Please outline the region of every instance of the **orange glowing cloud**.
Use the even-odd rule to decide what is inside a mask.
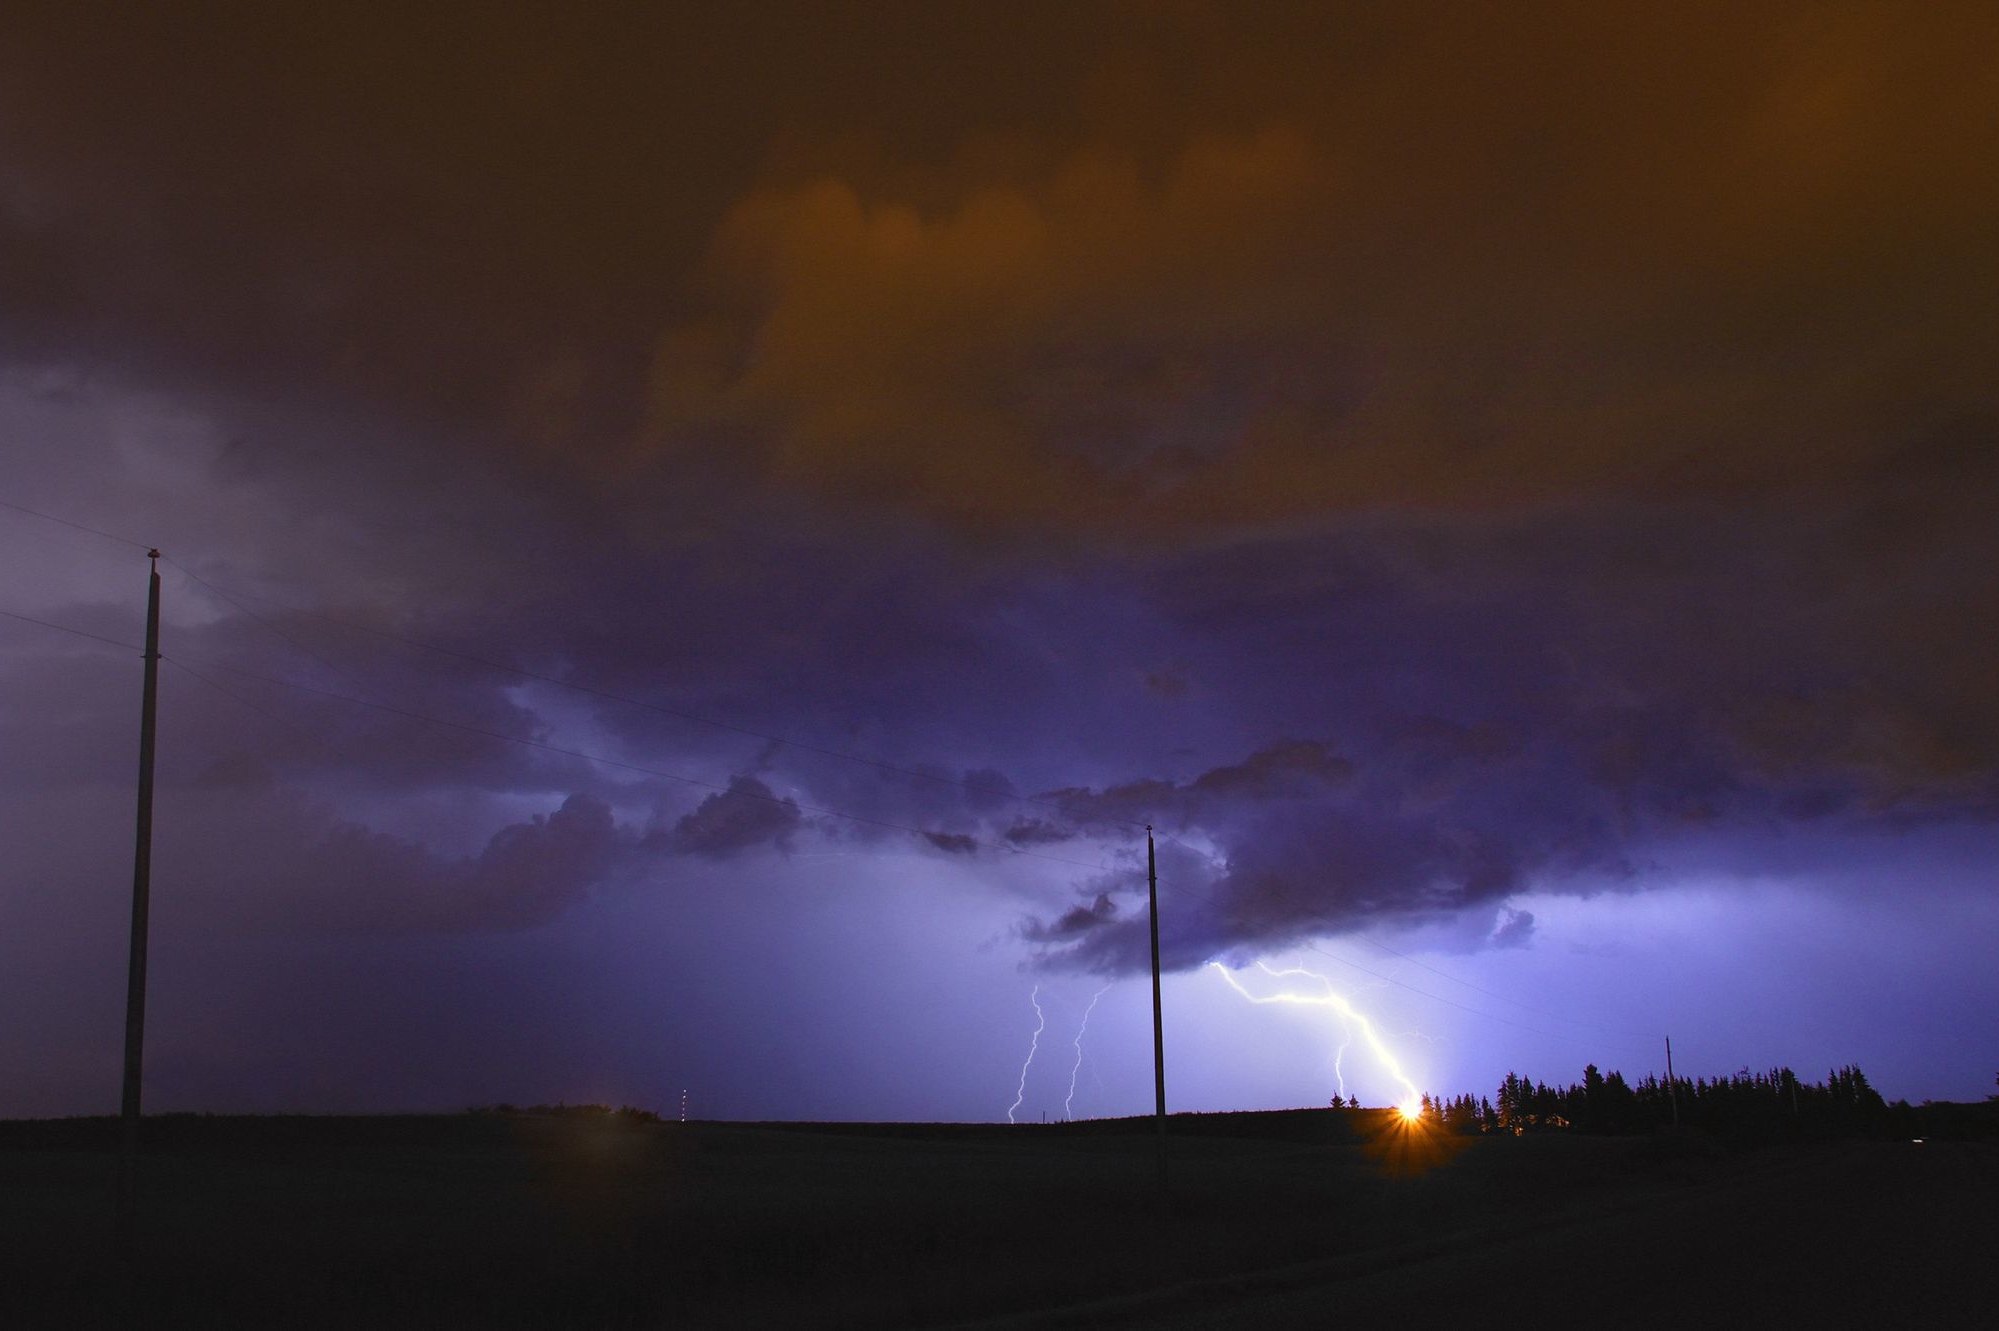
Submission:
[[[1922,420],[1976,395],[1994,336],[1952,291],[1993,280],[1978,218],[1990,223],[1999,194],[1972,154],[1992,133],[1948,26],[1886,26],[1859,18],[1761,22],[1724,40],[1708,24],[1659,18],[1629,24],[1559,7],[1543,28],[1485,18],[1457,28],[1393,25],[1373,47],[1330,40],[1323,68],[1223,26],[1212,37],[1225,59],[1179,103],[1145,84],[1076,108],[1103,121],[1041,126],[1042,153],[963,153],[931,168],[797,170],[743,196],[722,216],[702,271],[708,314],[670,326],[657,344],[645,456],[728,441],[777,482],[989,524],[1180,532],[1386,506],[1492,506],[1565,501],[1582,494],[1863,484],[1880,459],[1883,420]]]

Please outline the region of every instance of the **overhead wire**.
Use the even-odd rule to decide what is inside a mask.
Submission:
[[[209,659],[200,665],[271,685],[300,691],[428,724],[453,729],[605,766],[724,793],[731,793],[821,816],[920,836],[942,849],[939,839],[1018,856],[1039,859],[1102,872],[1109,866],[1035,851],[957,833],[943,832],[802,802],[774,794],[762,795],[733,783],[725,784],[496,730],[252,671]],[[163,655],[163,659],[182,660],[186,659]]]
[[[1631,1033],[1565,1017],[1508,995],[1489,989],[1425,963],[1368,935],[1356,935],[1370,945],[1418,968],[1477,992],[1551,1019],[1621,1037],[1628,1037]]]
[[[726,785],[545,743],[427,715],[354,696],[257,675],[219,662],[210,662],[211,668],[233,671],[270,683],[296,688],[425,722],[464,730],[575,757],[595,763],[622,768],[686,784],[790,806],[813,814],[906,832],[924,837],[942,849],[939,838],[949,839],[955,844],[969,844],[982,848],[1000,849],[1007,853],[1102,870],[1107,867],[1100,863],[1094,866],[1080,860],[1027,850],[1012,844],[997,846],[991,841],[963,834],[924,829],[821,806],[810,806],[774,794],[766,797],[732,783]],[[163,560],[240,611],[284,642],[337,675],[352,678],[323,657],[305,647],[226,591],[177,561],[163,556]],[[388,637],[501,669],[562,685],[653,710],[666,710],[644,702],[615,695],[486,661],[464,654],[384,634]],[[897,771],[905,770],[864,758],[856,758],[871,765]],[[711,723],[748,734],[755,734],[717,721]],[[293,613],[302,613],[314,618],[325,618],[295,609]],[[773,737],[758,736],[780,743],[790,743]],[[906,771],[908,775],[925,775],[914,771]],[[793,745],[804,749],[812,746]]]
[[[163,655],[161,659],[169,665],[195,679],[221,695],[254,712],[280,725],[296,724],[287,721],[271,711],[254,703],[178,658]]]
[[[114,646],[137,651],[145,650],[140,645],[119,640],[7,609],[0,608],[0,615],[13,619]]]
[[[851,762],[912,779],[955,786],[980,796],[1063,810],[1062,801],[1049,796],[1028,794],[807,742],[500,661],[373,626],[299,607],[275,598],[236,589],[232,594],[169,558],[174,566],[226,601],[249,613],[236,597],[259,600],[302,617],[559,688],[819,756]],[[1141,820],[1102,815],[1094,821],[1138,830],[1146,825]]]
[[[1028,795],[797,740],[487,658],[464,651],[298,607],[271,597],[222,587],[170,556],[160,557],[166,563],[292,648],[341,678],[350,676],[244,603],[245,599],[260,600],[296,615],[570,691],[783,746],[919,780],[954,785],[980,795],[1059,808],[1061,802],[1045,796]],[[210,668],[415,720],[691,786],[763,800],[820,816],[917,835],[938,846],[940,839],[1105,873],[1110,867],[957,833],[941,832],[748,790],[734,783],[724,784],[443,718],[331,690],[275,678],[219,662],[205,662]],[[1428,991],[1307,942],[1299,946],[1366,975],[1486,1020],[1543,1035],[1551,1034]],[[1426,964],[1369,937],[1368,943],[1414,966],[1476,992],[1567,1024],[1612,1035],[1619,1032],[1549,1013]],[[2,507],[141,550],[153,549],[146,543],[2,499]],[[135,651],[137,646],[16,612],[0,610],[8,617]],[[213,680],[176,655],[165,659],[208,686],[269,718],[271,714]],[[1149,826],[1137,820],[1106,816],[1094,821],[1129,828]],[[1174,835],[1162,833],[1162,838],[1196,854],[1203,853]],[[1302,909],[1304,904],[1280,888],[1278,894]]]
[[[427,724],[441,726],[686,785],[763,800],[778,805],[787,805],[812,814],[921,836],[936,846],[939,838],[949,838],[981,848],[1102,872],[1109,871],[1110,866],[1023,848],[1009,843],[1002,844],[964,834],[940,832],[821,806],[803,804],[777,794],[762,795],[734,784],[722,784],[623,760],[590,753],[466,723],[454,721],[331,690],[275,678],[219,662],[205,662],[206,666],[280,687],[289,688],[399,716]],[[1421,988],[1305,941],[1298,946],[1363,974],[1488,1021],[1550,1037],[1552,1033],[1471,1006]],[[648,709],[703,721],[707,720],[637,700],[493,662],[475,656],[358,625],[342,625],[498,669]],[[1549,1013],[1435,968],[1370,938],[1368,942],[1389,954],[1449,981],[1569,1025],[1627,1038],[1629,1034]],[[234,596],[173,559],[164,560],[259,624],[282,641],[338,675],[345,673],[302,645],[237,600]],[[269,718],[271,714],[198,671],[187,661],[177,655],[163,658],[220,693]],[[3,615],[112,645],[138,650],[134,645],[11,611],[0,610]],[[951,780],[853,755],[842,754],[805,745],[792,746],[837,757],[846,757],[888,770],[934,779]],[[720,727],[780,743],[790,742],[722,722],[706,722]],[[1171,833],[1160,833],[1160,838],[1198,855],[1205,854]],[[123,539],[90,527],[50,517],[54,521],[115,540]],[[1277,894],[1303,911],[1304,904],[1280,887]],[[1125,826],[1141,825],[1128,820],[1106,819],[1102,821]],[[20,510],[41,517],[49,516],[24,509]],[[19,505],[5,504],[10,508],[20,509]]]
[[[753,791],[452,720],[267,675],[210,660],[202,665],[272,685],[301,691],[425,723],[445,727],[683,784],[794,807],[804,812],[923,837],[936,846],[936,838],[962,836],[799,802],[776,794],[761,795]],[[1295,946],[1419,996],[1491,1022],[1551,1038],[1565,1037],[1442,996],[1327,950],[1312,941],[1300,941]],[[1388,953],[1449,981],[1566,1024],[1628,1039],[1632,1034],[1551,1014],[1428,965],[1373,940],[1365,939]],[[1102,872],[1112,867],[1101,861],[1093,863],[966,836],[964,840],[980,848]],[[177,654],[161,658],[238,703],[273,720],[272,714],[204,675]],[[2,615],[135,651],[138,646],[0,608]],[[1205,853],[1171,833],[1159,832],[1159,838],[1205,858]],[[1276,893],[1302,911],[1304,904],[1280,887]]]
[[[149,543],[143,542],[69,519],[44,512],[0,498],[0,506],[11,510],[142,550],[155,548]]]
[[[358,624],[295,606],[288,606],[286,602],[240,590],[232,592],[205,578],[172,556],[159,556],[163,564],[167,564],[239,612],[249,620],[261,626],[286,645],[321,665],[339,677],[352,679],[352,675],[305,646],[264,617],[244,605],[244,600],[259,600],[292,614],[362,634],[367,634],[426,652],[432,652],[471,664],[479,665],[528,679],[574,691],[609,701],[614,701],[656,713],[720,729],[748,737],[818,755],[864,765],[906,777],[961,787],[967,791],[1001,799],[1010,799],[1016,803],[1033,803],[1047,807],[1062,807],[1060,802],[1042,795],[1025,795],[987,783],[978,783],[936,771],[925,771],[919,767],[909,767],[860,753],[854,753],[788,737],[719,719],[677,707],[673,707],[645,699],[590,685],[548,673],[492,660],[466,652],[397,634],[362,624]],[[111,540],[139,550],[152,550],[152,546],[89,526],[24,506],[0,499],[0,506],[48,522]],[[1056,859],[1062,863],[1082,863],[1073,859],[1064,859],[1058,855],[1048,855],[1042,851],[1029,851],[1010,842],[1000,848],[1016,855],[1032,855],[1041,859]],[[1120,817],[1100,817],[1094,821],[1131,829],[1144,826],[1139,820]],[[377,705],[351,696],[349,701],[359,701],[365,705]],[[849,817],[838,811],[827,810],[836,817]],[[716,789],[729,789],[711,782],[707,784]],[[220,669],[233,669],[227,665],[213,664]],[[936,833],[936,835],[962,835],[962,833]],[[1102,870],[1104,865],[1084,865]],[[880,821],[880,819],[864,819],[864,821]],[[898,825],[898,823],[882,823],[882,825]],[[596,759],[596,761],[610,761],[610,759]],[[337,697],[339,693],[329,693]]]
[[[1311,942],[1303,942],[1300,947],[1414,993],[1487,1021],[1551,1039],[1571,1039],[1575,1037],[1539,1028],[1507,1017],[1503,1017],[1428,991],[1330,952]],[[1640,1046],[1636,1044],[1624,1045],[1621,1041],[1630,1037],[1621,1035],[1615,1047],[1637,1051]],[[1566,1020],[1555,1015],[1557,1021]]]
[[[1326,950],[1307,938],[1292,944],[1300,949],[1316,953],[1351,969],[1420,996],[1489,1021],[1552,1039],[1570,1038],[1445,997]],[[1384,946],[1386,950],[1439,976],[1503,1001],[1512,1002],[1553,1021],[1614,1036],[1620,1041],[1637,1038],[1634,1033],[1581,1022],[1528,1005],[1462,980],[1434,967],[1425,966]],[[1302,913],[1307,911],[1306,904],[1285,889],[1270,884],[1272,891]],[[1204,852],[1169,833],[1160,833],[1162,838],[1204,858],[1210,858]]]
[[[162,555],[161,560],[215,595],[296,651],[314,661],[338,677],[348,677],[345,672],[280,629],[266,618],[243,604],[226,592],[170,556]]]

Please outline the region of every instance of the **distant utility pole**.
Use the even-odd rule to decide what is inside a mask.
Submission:
[[[1150,926],[1153,1033],[1155,1075],[1156,1115],[1159,1149],[1159,1173],[1162,1186],[1167,1182],[1166,1125],[1166,1099],[1163,1054],[1163,1029],[1159,932],[1157,898],[1156,857],[1151,826],[1147,824],[1148,866],[1148,891]]]
[[[1679,1124],[1676,1081],[1673,1070],[1670,1036],[1665,1036],[1666,1059],[1668,1070],[1668,1077],[1667,1081],[1673,1126],[1677,1128]]]
[[[149,893],[155,742],[161,581],[156,567],[161,552],[149,549],[150,562],[137,801],[136,830],[121,1112],[122,1136],[119,1199],[121,1229],[129,1220],[131,1173],[141,1113],[142,1062],[149,909]]]

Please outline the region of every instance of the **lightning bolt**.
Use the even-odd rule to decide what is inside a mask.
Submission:
[[[1076,1088],[1076,1082],[1083,1058],[1083,1040],[1089,1019],[1098,1001],[1110,986],[1107,984],[1098,990],[1092,997],[1084,1013],[1074,1041],[1075,1059],[1073,1064],[1068,1093],[1064,1103],[1064,1120],[1073,1120],[1072,1103]]]
[[[1045,1028],[1045,1016],[1038,1002],[1038,983],[1031,992],[1030,999],[1037,1016],[1037,1025],[1033,1033],[1029,1052],[1022,1065],[1016,1099],[1006,1112],[1010,1124],[1015,1122],[1015,1114],[1024,1099],[1025,1083],[1028,1073],[1037,1051],[1039,1036]]]
[[[1216,961],[1209,964],[1243,997],[1255,1004],[1286,1004],[1331,1007],[1348,1023],[1349,1031],[1357,1029],[1380,1065],[1406,1089],[1402,1104],[1410,1107],[1418,1102],[1421,1093],[1383,1041],[1370,1020],[1335,989],[1328,977],[1298,967],[1276,970],[1259,960],[1258,968],[1274,978],[1303,977],[1318,981],[1325,993],[1318,996],[1293,992],[1281,992],[1266,996],[1255,995],[1242,985],[1228,968]]]

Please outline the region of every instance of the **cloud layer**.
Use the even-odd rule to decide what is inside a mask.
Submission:
[[[1008,4],[777,5],[746,15],[606,2],[541,14],[422,2],[384,18],[189,4],[105,26],[29,4],[0,47],[0,498],[111,536],[0,509],[0,607],[92,636],[0,620],[0,783],[38,837],[0,889],[48,922],[110,880],[103,827],[126,818],[142,548],[168,552],[160,872],[192,930],[444,956],[434,977],[577,926],[671,909],[741,929],[685,973],[732,994],[735,958],[779,933],[756,894],[817,868],[897,903],[856,926],[828,983],[872,994],[871,929],[1032,968],[1126,974],[1145,964],[1141,825],[1157,827],[1171,967],[1369,928],[1444,928],[1499,957],[1535,952],[1553,894],[1645,893],[1690,863],[1746,883],[1775,865],[1817,884],[1857,861],[1887,885],[1925,882],[1934,837],[1990,838],[1999,808],[1999,536],[1999,325],[1999,150],[1990,5],[1681,7]]]

